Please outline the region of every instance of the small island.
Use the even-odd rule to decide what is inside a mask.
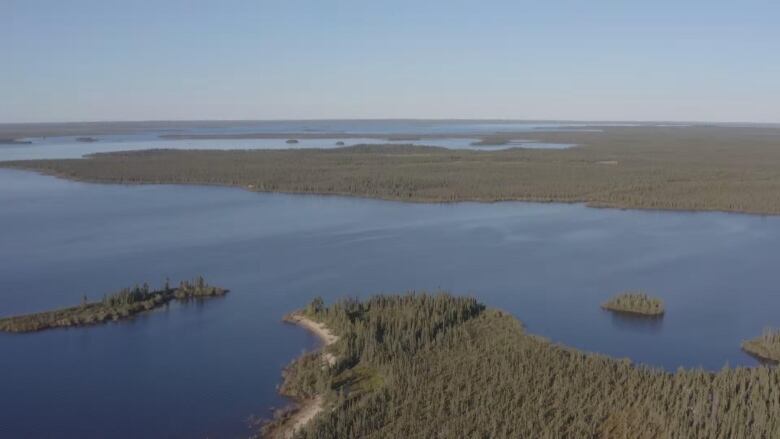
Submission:
[[[201,276],[192,281],[182,281],[175,289],[167,283],[161,289],[153,290],[147,284],[130,288],[126,288],[116,293],[104,296],[103,300],[96,302],[89,302],[84,295],[81,305],[55,310],[0,319],[0,331],[19,333],[32,332],[61,327],[75,327],[92,325],[129,318],[137,314],[163,306],[173,300],[183,301],[223,296],[229,291],[225,289],[208,285]]]
[[[78,142],[87,143],[91,143],[96,142],[99,140],[97,138],[93,137],[77,137],[76,140]]]
[[[766,328],[760,337],[745,341],[742,344],[742,349],[746,352],[760,359],[770,361],[775,363],[780,362],[780,329],[772,329]]]
[[[290,144],[297,144],[300,142],[296,139],[289,139],[285,141],[287,142],[285,143]]]
[[[664,302],[660,299],[651,297],[642,292],[626,292],[618,295],[606,302],[602,304],[602,308],[606,310],[622,313],[654,317],[662,316],[665,311]]]

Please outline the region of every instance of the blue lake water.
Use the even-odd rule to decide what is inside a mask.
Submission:
[[[529,331],[568,345],[674,370],[679,366],[719,369],[724,365],[756,365],[754,360],[740,351],[740,341],[758,335],[765,326],[780,326],[777,262],[780,254],[780,218],[732,214],[605,210],[565,204],[500,203],[410,204],[352,198],[259,194],[231,188],[151,185],[129,186],[72,182],[20,171],[0,170],[0,315],[11,315],[77,304],[84,293],[93,298],[138,282],[154,283],[203,275],[212,283],[232,289],[226,297],[199,304],[173,305],[127,322],[22,335],[0,334],[0,437],[171,438],[246,436],[245,419],[285,403],[276,393],[282,367],[302,351],[316,346],[316,340],[302,329],[283,324],[280,317],[321,294],[327,301],[350,295],[441,289],[475,296],[488,305],[509,311],[525,323]],[[668,313],[659,323],[620,319],[599,309],[599,304],[619,291],[638,288],[665,299]]]
[[[360,144],[411,144],[441,147],[451,149],[469,149],[485,151],[499,150],[516,147],[534,149],[563,149],[576,146],[572,144],[545,143],[522,139],[503,145],[491,145],[477,146],[471,145],[477,138],[440,138],[415,141],[402,141],[373,138],[313,139],[296,139],[299,143],[287,144],[285,139],[183,139],[173,140],[135,136],[114,135],[101,137],[95,142],[78,142],[75,137],[30,138],[31,144],[0,145],[0,161],[20,160],[79,158],[89,154],[120,151],[159,149],[218,149],[223,150],[242,149],[302,149],[306,148],[327,149]]]
[[[585,123],[529,122],[517,122],[386,120],[366,120],[316,121],[242,121],[230,123],[221,122],[215,123],[203,122],[179,126],[173,123],[169,129],[141,130],[118,134],[86,136],[96,138],[97,142],[78,142],[77,136],[37,137],[22,139],[33,143],[24,144],[0,145],[0,161],[57,158],[79,158],[88,154],[104,152],[166,148],[173,149],[274,149],[337,148],[340,141],[346,146],[360,144],[412,144],[442,147],[451,149],[498,150],[510,148],[549,149],[563,149],[575,146],[571,144],[537,142],[533,137],[533,132],[566,130],[589,131],[598,130],[597,126]],[[331,137],[340,133],[352,137],[319,139],[296,139],[299,143],[287,144],[285,139],[161,139],[162,134],[185,134],[237,135],[254,133],[272,134],[290,133],[325,134]],[[528,134],[527,138],[517,139],[506,145],[471,145],[485,135],[508,132]],[[427,135],[443,136],[435,138],[418,140],[389,140],[376,136],[391,136],[396,134]],[[460,137],[445,137],[448,133]],[[355,135],[375,136],[362,138]]]

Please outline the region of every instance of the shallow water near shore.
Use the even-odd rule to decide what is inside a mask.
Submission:
[[[147,185],[131,186],[78,183],[20,171],[0,170],[0,315],[6,316],[77,304],[86,293],[91,299],[141,281],[156,284],[203,275],[209,282],[232,290],[225,298],[163,308],[124,323],[21,335],[0,334],[0,437],[28,438],[39,437],[245,437],[244,420],[251,414],[267,415],[269,407],[286,404],[276,393],[282,367],[303,350],[315,347],[318,341],[304,329],[281,323],[282,316],[320,294],[328,301],[350,295],[445,289],[457,294],[472,294],[488,305],[508,311],[525,323],[528,331],[574,347],[674,370],[679,366],[719,369],[724,365],[757,365],[755,360],[740,351],[740,341],[757,336],[765,326],[780,326],[780,296],[776,291],[776,262],[780,253],[780,217],[729,214],[592,209],[581,205],[519,203],[409,204],[353,198],[252,193],[234,188]],[[621,290],[641,289],[666,301],[667,312],[662,320],[631,320],[602,311],[599,304]]]

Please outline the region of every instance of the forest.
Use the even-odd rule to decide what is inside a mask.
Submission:
[[[645,292],[624,292],[614,297],[602,304],[602,308],[610,311],[651,316],[662,316],[665,312],[664,302],[660,299],[648,296]]]
[[[160,289],[153,290],[147,283],[129,288],[125,288],[115,293],[105,295],[100,301],[92,302],[84,294],[80,305],[56,310],[12,317],[0,318],[0,331],[11,332],[32,332],[61,327],[72,327],[92,325],[129,318],[139,313],[151,310],[164,305],[175,299],[182,301],[224,296],[229,290],[209,285],[201,275],[192,281],[181,281],[177,287],[170,286],[167,280]]]
[[[761,335],[753,339],[743,342],[742,347],[745,351],[763,360],[767,360],[775,363],[780,362],[780,330],[776,329],[766,328]]]
[[[303,355],[285,370],[283,392],[301,399],[321,395],[327,406],[314,420],[295,433],[295,438],[518,438],[731,438],[735,437],[780,438],[780,370],[771,367],[725,368],[717,372],[681,369],[672,373],[600,355],[580,352],[527,333],[517,319],[500,311],[486,308],[473,298],[411,293],[403,295],[379,295],[363,301],[348,298],[328,306],[318,299],[304,310],[309,317],[325,323],[340,339],[327,348],[338,360],[328,368],[312,354]],[[285,420],[270,421],[261,433],[273,437]]]
[[[502,139],[531,138],[540,142],[574,144],[579,146],[563,150],[513,148],[499,151],[460,150],[408,145],[362,145],[331,149],[201,151],[160,150],[98,154],[82,159],[0,162],[1,167],[21,168],[78,180],[118,183],[172,183],[230,185],[255,191],[347,195],[406,201],[438,202],[518,200],[544,202],[583,202],[596,207],[690,210],[711,210],[780,215],[780,129],[773,127],[704,126],[676,127],[634,127],[604,127],[600,131],[511,133],[485,138],[489,143],[503,143]]]

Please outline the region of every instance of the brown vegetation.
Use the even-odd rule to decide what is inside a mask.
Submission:
[[[614,297],[602,304],[602,308],[610,311],[651,316],[660,316],[664,314],[665,310],[664,304],[662,300],[657,298],[651,297],[644,293],[640,292],[625,292]]]
[[[86,159],[4,162],[0,166],[29,169],[70,178],[101,182],[130,183],[181,183],[235,185],[258,191],[352,195],[396,200],[437,202],[522,200],[533,201],[583,202],[602,207],[736,211],[780,215],[780,128],[742,127],[714,127],[639,127],[609,128],[602,132],[534,132],[534,139],[543,142],[578,144],[582,146],[564,150],[514,149],[499,151],[472,151],[403,145],[357,146],[325,150],[183,151],[164,150],[101,154]]]
[[[761,359],[776,362],[780,362],[780,330],[774,330],[766,328],[761,336],[751,340],[743,341],[742,346],[743,350]]]
[[[177,288],[172,288],[167,284],[159,290],[151,290],[147,284],[124,289],[116,293],[105,296],[100,302],[89,302],[84,298],[81,305],[62,309],[0,319],[0,331],[11,332],[32,332],[61,327],[72,327],[92,325],[112,321],[129,318],[135,315],[164,305],[173,300],[187,300],[223,296],[228,290],[208,285],[200,276],[194,282],[182,281]]]
[[[284,386],[306,397],[321,396],[328,407],[296,434],[295,438],[465,438],[562,438],[780,438],[780,369],[766,367],[726,369],[713,373],[701,370],[682,370],[672,373],[559,346],[525,333],[520,323],[509,315],[485,308],[473,299],[442,295],[377,296],[365,301],[346,300],[327,307],[323,306],[314,315],[340,337],[333,347],[339,354],[335,367],[323,369],[320,358],[306,355],[288,367]]]

